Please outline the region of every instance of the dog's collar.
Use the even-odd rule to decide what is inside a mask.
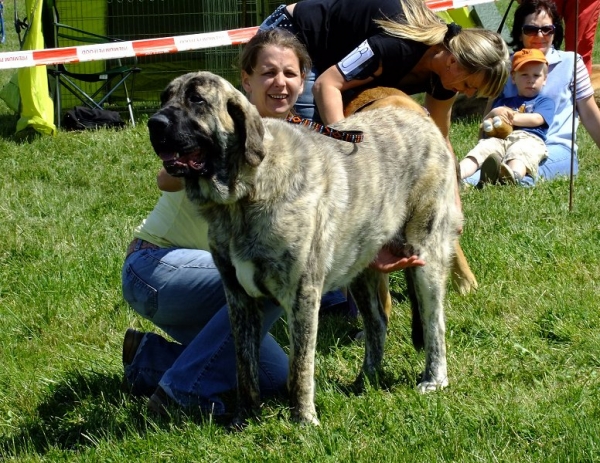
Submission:
[[[324,125],[293,115],[286,117],[286,121],[290,123],[303,125],[322,134],[336,139],[353,143],[363,142],[364,136],[362,131],[340,131]]]

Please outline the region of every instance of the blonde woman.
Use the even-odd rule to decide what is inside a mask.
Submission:
[[[331,124],[343,119],[343,95],[350,90],[368,86],[385,86],[397,88],[409,94],[426,93],[424,105],[444,136],[448,138],[452,105],[458,92],[470,96],[497,97],[509,75],[508,48],[500,35],[484,29],[463,29],[456,24],[446,25],[420,0],[304,0],[288,6],[282,5],[261,24],[261,31],[282,26],[294,33],[306,46],[314,65],[305,85],[305,91],[294,108],[302,116]],[[314,102],[318,109],[318,115],[314,109]]]

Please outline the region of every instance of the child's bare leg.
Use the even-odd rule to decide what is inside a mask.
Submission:
[[[479,168],[479,163],[475,159],[475,157],[467,156],[461,160],[459,164],[460,174],[460,178],[463,179],[467,178],[474,174]]]
[[[501,183],[519,184],[522,179],[526,173],[526,167],[524,163],[520,160],[516,159],[512,159],[506,163],[502,163],[500,169],[500,173],[499,178]]]
[[[521,178],[525,176],[527,172],[525,163],[522,161],[517,159],[513,159],[509,161],[508,161],[507,165],[512,169],[514,173],[518,174]]]

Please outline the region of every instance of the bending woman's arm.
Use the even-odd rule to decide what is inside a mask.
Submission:
[[[450,141],[449,134],[450,130],[452,106],[457,96],[455,96],[447,100],[438,100],[427,94],[425,98],[425,107],[429,112],[431,118],[439,129],[445,139],[450,152],[454,155],[456,172],[455,193],[455,198],[456,204],[459,210],[462,211],[462,205],[460,197],[460,193],[458,183],[460,176],[459,164]],[[458,231],[462,234],[462,225]]]
[[[335,65],[329,68],[318,77],[315,82],[313,88],[314,99],[322,121],[325,125],[329,125],[344,119],[342,92],[346,90],[364,85],[372,81],[372,77],[362,80],[354,80],[346,81]]]
[[[438,100],[427,94],[425,98],[424,106],[428,110],[431,118],[439,129],[446,140],[448,146],[452,153],[454,153],[449,137],[451,122],[452,107],[456,97],[451,98],[447,100]]]

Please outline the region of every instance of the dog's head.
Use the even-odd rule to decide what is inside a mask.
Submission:
[[[218,188],[230,188],[236,181],[241,169],[257,167],[264,156],[263,138],[264,132],[262,121],[255,107],[237,90],[223,78],[208,72],[199,72],[186,74],[173,80],[161,94],[161,108],[147,121],[152,145],[157,155],[162,159],[164,167],[171,175],[184,177],[196,183],[203,180],[219,184]]]

